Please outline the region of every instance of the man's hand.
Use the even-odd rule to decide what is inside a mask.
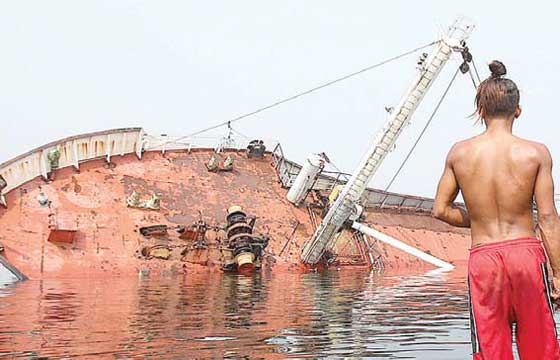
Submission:
[[[552,288],[551,299],[555,307],[554,311],[555,310],[560,307],[560,276],[553,276],[552,279]]]

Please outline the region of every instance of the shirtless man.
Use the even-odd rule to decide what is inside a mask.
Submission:
[[[487,126],[482,134],[454,145],[448,154],[444,172],[438,186],[433,215],[451,225],[471,228],[472,246],[470,251],[468,275],[473,359],[498,360],[513,360],[512,341],[512,324],[516,322],[516,339],[521,360],[560,359],[560,353],[553,316],[552,302],[559,299],[560,281],[560,222],[554,202],[554,187],[551,173],[552,159],[546,146],[514,136],[512,132],[513,121],[521,115],[518,88],[514,82],[503,77],[507,71],[502,63],[495,61],[490,64],[491,76],[480,84],[476,97],[477,113]],[[463,196],[467,211],[452,204],[460,190]],[[547,259],[545,249],[553,274],[554,293],[548,285]],[[538,225],[534,224],[533,198],[536,202],[538,213]],[[542,242],[535,237],[538,229]]]

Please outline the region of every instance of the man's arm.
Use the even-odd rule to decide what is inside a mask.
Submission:
[[[470,227],[470,218],[466,210],[453,204],[459,192],[459,187],[453,169],[451,161],[453,150],[452,148],[447,158],[444,171],[439,183],[432,213],[433,216],[451,225],[459,227]]]
[[[555,290],[553,296],[555,300],[560,299],[560,221],[554,201],[554,187],[552,175],[552,159],[550,153],[546,147],[542,146],[540,150],[540,155],[541,163],[538,170],[535,185],[535,199],[537,207],[538,217],[538,224],[543,242],[553,273],[553,281]]]

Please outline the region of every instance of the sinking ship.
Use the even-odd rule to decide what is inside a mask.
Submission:
[[[353,175],[328,170],[329,160],[325,154],[311,154],[302,165],[285,158],[281,145],[257,139],[244,142],[234,141],[231,132],[217,143],[209,145],[192,138],[149,135],[141,128],[123,128],[74,136],[52,142],[0,164],[0,271],[19,279],[29,278],[109,275],[186,273],[196,271],[250,272],[334,268],[372,268],[434,266],[446,269],[466,260],[470,237],[468,230],[451,227],[431,217],[433,199],[389,192],[366,187],[442,69],[454,53],[462,55],[461,73],[469,72],[470,57],[465,42],[473,28],[467,21],[460,19],[433,46],[432,53],[420,56],[416,76],[398,104],[389,113],[385,125],[372,142],[371,146]]]

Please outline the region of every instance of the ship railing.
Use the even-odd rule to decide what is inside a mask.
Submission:
[[[429,212],[433,209],[434,199],[415,196],[391,193],[380,190],[368,188],[364,194],[361,201],[364,207],[372,209],[386,209],[407,210],[411,210],[417,212]]]
[[[278,179],[283,188],[290,188],[301,170],[302,166],[292,161],[285,158],[281,145],[279,142],[272,152],[272,163],[277,173]],[[322,171],[315,181],[312,187],[313,190],[323,190],[332,191],[336,185],[345,183],[350,175],[340,172]]]
[[[287,188],[291,187],[297,175],[301,169],[301,166],[285,158],[285,157],[281,146],[279,142],[274,148],[272,152],[272,163],[277,173],[278,179],[282,186],[282,187]]]
[[[122,128],[90,133],[69,137],[49,143],[23,154],[0,165],[0,204],[7,206],[5,195],[12,190],[38,177],[48,180],[50,174],[53,170],[72,166],[79,170],[80,163],[94,159],[105,158],[109,163],[112,156],[135,153],[139,159],[144,151],[166,151],[199,148],[209,148],[217,151],[245,149],[252,139],[242,139],[237,136],[215,137],[200,137],[185,139],[164,135],[154,136],[144,133],[143,128]],[[264,145],[269,149],[275,148],[278,142],[270,139],[263,139]]]
[[[158,151],[164,153],[168,151],[186,150],[189,151],[195,149],[212,149],[217,152],[228,150],[241,150],[246,149],[250,141],[255,139],[236,136],[235,137],[199,136],[189,138],[185,138],[181,136],[174,136],[166,134],[156,135],[145,134],[143,140],[143,151]],[[267,149],[273,149],[277,147],[278,141],[271,139],[257,139],[262,140]]]
[[[81,162],[99,158],[106,158],[109,162],[112,156],[134,153],[141,158],[143,132],[142,128],[121,128],[116,129],[90,133],[69,137],[46,144],[10,160],[0,164],[0,203],[6,207],[5,195],[10,191],[38,177],[48,178],[50,173],[56,169],[72,166],[78,169]]]
[[[337,185],[343,185],[347,183],[351,175],[346,173],[335,171],[322,171],[313,186],[313,190],[320,190],[333,191]]]
[[[431,212],[433,206],[434,200],[430,198],[421,197],[392,193],[381,190],[371,188],[367,188],[362,197],[360,204],[366,208],[371,209],[386,209],[407,210],[417,212]],[[272,163],[276,170],[281,185],[285,188],[291,187],[302,166],[285,158],[281,145],[279,143],[272,152]],[[337,185],[345,185],[351,175],[342,172],[332,171],[322,171],[313,184],[312,189],[321,191],[332,192]]]

